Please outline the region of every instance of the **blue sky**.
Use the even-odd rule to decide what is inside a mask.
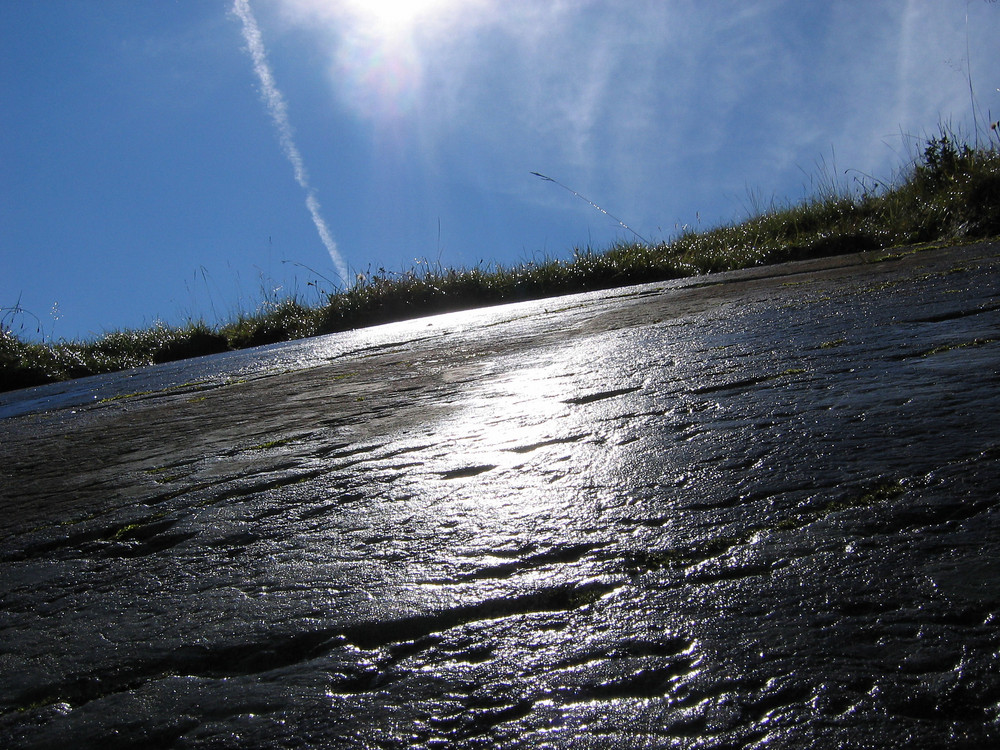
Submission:
[[[0,308],[19,304],[27,313],[6,318],[25,336],[76,339],[156,322],[213,321],[256,308],[265,297],[295,293],[309,302],[356,273],[431,265],[511,264],[570,255],[574,247],[602,247],[632,236],[614,221],[531,171],[547,174],[591,199],[651,241],[671,238],[685,225],[704,228],[741,219],[756,206],[799,200],[833,178],[847,185],[862,173],[887,181],[944,122],[971,134],[970,72],[982,118],[1000,116],[999,5],[982,0],[841,1],[533,0],[166,0],[0,0]]]

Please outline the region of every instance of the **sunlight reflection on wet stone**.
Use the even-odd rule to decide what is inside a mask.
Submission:
[[[84,746],[108,735],[181,747],[264,747],[293,743],[340,747],[597,747],[865,746],[987,744],[1000,735],[997,469],[1000,452],[995,331],[1000,327],[995,246],[964,250],[965,277],[944,273],[959,261],[927,253],[916,271],[875,264],[804,287],[720,285],[711,304],[685,304],[682,283],[638,296],[630,290],[412,322],[355,338],[310,341],[297,372],[272,371],[205,391],[195,404],[176,391],[85,408],[72,419],[62,412],[8,419],[3,461],[19,495],[0,494],[12,525],[0,540],[2,624],[0,740],[13,747],[42,747],[68,735]],[[895,275],[907,296],[868,292],[875,274]],[[66,476],[58,467],[69,458],[80,472]]]

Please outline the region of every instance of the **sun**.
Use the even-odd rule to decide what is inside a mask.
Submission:
[[[495,0],[279,0],[289,18],[298,23],[312,25],[331,52],[330,77],[338,96],[365,118],[381,123],[398,123],[409,113],[427,103],[421,99],[428,73],[440,57],[441,45],[464,29],[479,22]]]
[[[349,0],[345,4],[351,13],[359,20],[366,22],[386,35],[414,29],[422,21],[445,10],[450,6],[454,6],[457,0]]]

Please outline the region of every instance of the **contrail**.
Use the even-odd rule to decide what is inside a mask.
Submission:
[[[347,266],[321,214],[320,205],[310,184],[301,154],[294,141],[286,103],[274,80],[258,25],[247,0],[234,0],[233,11],[242,20],[244,37],[253,61],[254,71],[261,83],[262,97],[277,131],[281,149],[293,168],[295,179],[306,194],[305,202],[319,236],[344,284],[349,284],[349,275]]]

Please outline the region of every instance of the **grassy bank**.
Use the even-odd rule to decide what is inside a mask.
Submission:
[[[447,311],[688,276],[813,257],[917,243],[1000,236],[1000,151],[994,146],[975,148],[945,134],[928,142],[919,158],[895,186],[868,179],[856,180],[856,190],[829,188],[803,203],[766,209],[744,222],[699,232],[685,232],[672,240],[653,245],[621,243],[605,250],[577,249],[569,259],[492,269],[426,269],[399,273],[379,272],[361,277],[353,288],[330,295],[324,305],[306,305],[294,298],[267,302],[259,311],[215,326],[196,321],[182,327],[155,326],[149,329],[112,332],[92,341],[35,343],[18,336],[10,325],[20,310],[10,308],[0,320],[0,391],[60,380],[349,329]]]

